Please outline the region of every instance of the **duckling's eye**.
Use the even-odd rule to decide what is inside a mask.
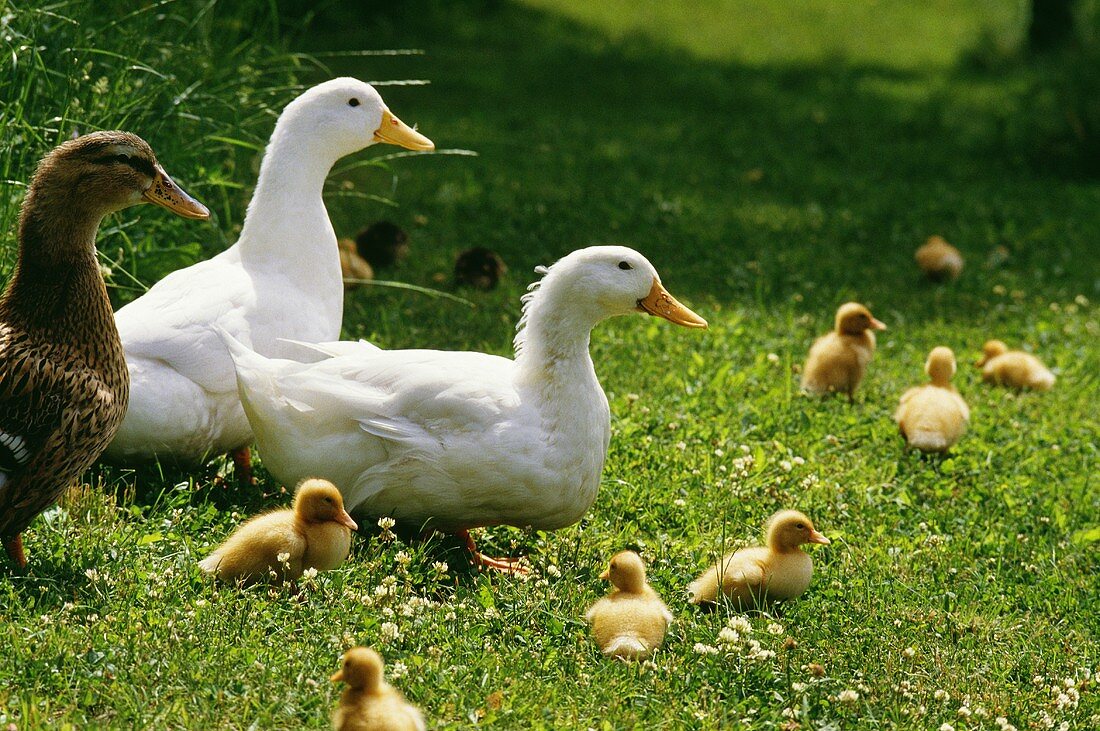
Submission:
[[[797,527],[798,529],[803,531],[807,530],[807,526],[804,524],[798,524]]]
[[[624,271],[633,269],[632,265],[625,261],[620,261],[617,265],[619,269]]]
[[[331,497],[327,497],[323,500],[327,503],[332,504],[333,502],[333,498]]]
[[[351,107],[358,107],[361,103],[359,99],[357,98],[352,98],[348,100],[348,105]]]

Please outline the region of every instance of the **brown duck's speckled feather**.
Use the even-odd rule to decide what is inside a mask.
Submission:
[[[138,173],[114,172],[97,159],[106,146],[120,144],[155,162],[152,152],[140,138],[122,133],[98,133],[63,144],[44,159],[37,170],[20,217],[20,261],[0,301],[0,540],[11,541],[101,454],[117,430],[127,409],[129,382],[120,340],[94,249],[94,235],[104,214],[139,201],[141,190]]]

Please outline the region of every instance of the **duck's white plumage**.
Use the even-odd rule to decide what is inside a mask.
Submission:
[[[329,170],[338,159],[374,143],[382,124],[404,126],[389,114],[378,93],[365,82],[342,77],[312,87],[289,104],[281,114],[264,155],[258,182],[237,244],[213,258],[169,275],[138,299],[115,313],[130,372],[131,394],[128,414],[105,456],[116,461],[167,457],[190,463],[249,444],[252,431],[238,400],[234,369],[215,327],[249,342],[259,352],[278,357],[294,351],[282,338],[310,341],[337,339],[342,322],[343,292],[337,242],[321,194]]]
[[[313,364],[266,358],[227,338],[234,359],[242,402],[254,429],[265,467],[279,480],[289,484],[306,475],[328,478],[341,490],[349,509],[373,515],[387,515],[449,531],[499,523],[553,530],[577,521],[594,501],[610,436],[610,412],[588,351],[590,330],[599,320],[633,311],[657,289],[678,308],[669,320],[701,327],[706,323],[666,295],[650,262],[626,247],[591,247],[562,258],[526,297],[514,360],[482,353],[423,350],[381,351],[367,344],[321,344],[318,348],[339,354]]]

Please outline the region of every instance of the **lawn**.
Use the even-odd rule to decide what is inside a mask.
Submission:
[[[25,574],[0,566],[0,721],[12,728],[325,728],[338,692],[327,680],[347,646],[371,644],[386,656],[393,682],[423,708],[432,728],[509,728],[994,729],[1100,729],[1100,488],[1097,484],[1100,391],[1100,183],[1053,164],[1032,117],[1045,69],[990,51],[1019,39],[1021,19],[991,1],[858,3],[695,0],[672,12],[662,3],[470,0],[459,3],[421,2],[366,14],[331,5],[304,31],[274,21],[218,26],[216,2],[186,28],[175,21],[142,26],[237,61],[226,65],[178,60],[144,36],[134,50],[177,65],[166,80],[120,87],[135,71],[110,76],[111,98],[135,103],[163,83],[162,105],[96,106],[90,125],[129,125],[150,140],[170,174],[217,211],[214,224],[184,226],[153,210],[127,211],[106,223],[101,245],[119,304],[170,270],[231,243],[255,176],[255,153],[294,86],[345,73],[367,80],[431,80],[378,87],[394,112],[444,147],[478,155],[413,155],[363,167],[388,152],[376,148],[338,165],[326,197],[337,234],[350,235],[374,219],[389,218],[409,229],[412,257],[385,278],[446,290],[455,252],[479,244],[499,251],[510,268],[497,291],[457,293],[474,305],[379,286],[346,296],[344,335],[391,347],[436,347],[508,354],[522,294],[537,266],[591,243],[625,243],[647,255],[671,292],[711,322],[709,331],[686,331],[653,318],[620,318],[595,329],[591,351],[612,410],[612,439],[598,502],[580,524],[551,534],[499,527],[478,533],[486,553],[526,555],[533,569],[528,580],[472,573],[455,541],[383,534],[367,522],[347,564],[305,584],[301,598],[283,590],[219,588],[202,579],[195,565],[243,516],[288,502],[286,491],[263,473],[255,490],[215,483],[219,463],[199,473],[99,468],[24,534],[31,563]],[[718,641],[734,610],[698,611],[685,602],[685,585],[723,551],[758,539],[765,518],[786,506],[804,510],[834,543],[813,549],[816,576],[802,599],[747,618],[762,652]],[[653,661],[631,665],[603,660],[589,638],[581,615],[607,588],[597,577],[614,551],[638,549],[677,620]],[[855,404],[800,396],[795,372],[813,338],[829,329],[837,304],[858,298],[889,325]],[[907,453],[890,417],[903,389],[923,379],[924,356],[935,345],[951,346],[960,360],[957,385],[973,410],[970,432],[947,459]],[[1059,374],[1052,393],[1018,393],[985,387],[971,363],[990,336],[1034,350]],[[26,150],[8,141],[4,178],[26,181],[34,158],[67,132],[61,113],[42,100],[19,107]],[[919,280],[911,252],[933,232],[962,249],[968,265],[958,282],[937,287]],[[20,187],[9,183],[0,204],[8,263]],[[171,104],[191,73],[204,79],[179,117]],[[333,52],[385,48],[423,49],[424,55],[356,56]],[[125,62],[100,53],[86,83]],[[45,49],[43,66],[57,78],[77,78]],[[162,6],[171,20],[200,4],[182,0]],[[14,68],[0,115],[12,123]],[[55,31],[76,47],[79,32]]]

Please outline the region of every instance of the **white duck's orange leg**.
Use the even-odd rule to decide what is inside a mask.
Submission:
[[[239,484],[254,485],[256,481],[253,475],[250,448],[246,446],[230,453],[234,466],[234,474],[235,478]]]
[[[495,558],[486,556],[477,549],[476,544],[469,530],[463,530],[454,534],[465,540],[466,546],[472,555],[472,563],[476,566],[489,568],[504,573],[525,575],[529,573],[528,569],[519,564],[519,559],[509,558]]]

